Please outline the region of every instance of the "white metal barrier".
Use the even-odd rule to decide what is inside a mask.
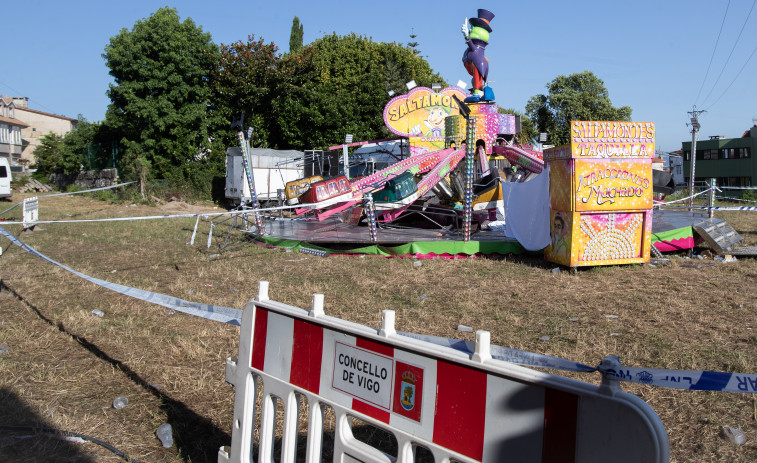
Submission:
[[[475,354],[471,355],[397,334],[394,327],[394,311],[384,310],[382,328],[374,329],[324,315],[322,295],[314,295],[310,311],[268,300],[268,282],[260,282],[258,296],[246,305],[242,318],[238,360],[227,360],[226,381],[236,387],[231,446],[219,449],[218,463],[252,461],[256,412],[260,414],[258,462],[273,462],[277,400],[283,401],[283,428],[280,432],[280,462],[322,462],[324,407],[332,408],[335,416],[333,452],[335,462],[415,462],[417,448],[424,447],[436,462],[516,461],[521,462],[664,462],[669,460],[668,437],[658,416],[642,399],[621,391],[617,382],[606,381],[597,386],[491,359],[488,332],[478,331]],[[396,440],[396,455],[389,455],[354,436],[353,417],[391,434]],[[299,399],[307,402],[309,420],[305,456],[297,458]],[[262,408],[256,411],[257,383],[262,382]]]

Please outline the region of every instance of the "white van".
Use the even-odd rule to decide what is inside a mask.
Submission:
[[[12,175],[8,159],[4,157],[0,157],[0,198],[10,198],[12,195],[11,180],[12,182]]]

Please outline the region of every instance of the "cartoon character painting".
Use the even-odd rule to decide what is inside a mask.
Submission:
[[[552,254],[559,257],[567,256],[568,248],[568,241],[569,239],[568,232],[565,221],[561,214],[557,212],[554,217],[552,231]]]
[[[439,105],[428,108],[428,114],[425,120],[410,129],[410,134],[414,136],[439,137],[444,136],[445,122],[445,118],[450,114],[451,110],[449,107]]]
[[[483,100],[494,100],[493,92],[486,84],[488,76],[488,70],[489,64],[488,60],[485,56],[485,48],[488,44],[489,39],[489,35],[492,31],[490,25],[490,21],[494,18],[494,14],[487,10],[483,9],[478,9],[478,18],[472,18],[468,21],[464,22],[461,30],[467,43],[468,47],[464,53],[462,60],[466,69],[471,76],[473,85],[472,96],[466,98],[465,102],[475,102]],[[467,22],[470,22],[471,28],[468,28]]]

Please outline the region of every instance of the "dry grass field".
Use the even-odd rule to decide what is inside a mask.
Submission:
[[[377,327],[383,309],[395,309],[399,330],[471,340],[474,334],[456,331],[459,323],[492,332],[492,343],[596,365],[605,356],[616,353],[627,366],[757,373],[757,258],[743,258],[731,263],[671,256],[669,263],[598,268],[552,273],[553,265],[534,255],[509,256],[505,259],[426,260],[417,268],[411,259],[333,256],[325,258],[249,245],[224,254],[205,247],[209,225],[203,221],[194,247],[188,245],[195,219],[44,225],[22,234],[19,226],[7,225],[6,229],[45,255],[80,272],[104,280],[195,301],[239,308],[255,295],[258,280],[270,281],[270,299],[308,308],[313,293],[324,293],[326,314]],[[105,290],[2,240],[0,263],[0,344],[9,347],[0,357],[0,462],[119,462],[118,455],[96,444],[65,441],[27,427],[42,427],[82,434],[110,444],[138,462],[215,462],[219,446],[230,444],[234,389],[224,382],[224,359],[236,355],[239,328],[178,313]],[[669,434],[672,462],[757,461],[757,395],[682,391],[623,383],[623,389],[645,399],[661,417]],[[211,207],[165,208],[104,202],[80,196],[40,198],[40,220],[122,217],[215,210]],[[757,246],[757,213],[753,212],[721,213],[744,237],[747,245]],[[164,449],[154,434],[157,426],[167,422],[174,427],[174,446]],[[741,428],[747,441],[739,447],[722,437],[721,426]],[[110,405],[119,394],[128,398],[128,405],[119,411]],[[598,373],[572,377],[598,384]],[[20,207],[2,217],[21,216]],[[92,315],[94,309],[102,310],[104,317]]]

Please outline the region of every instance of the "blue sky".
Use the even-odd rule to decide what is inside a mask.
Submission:
[[[176,8],[182,19],[189,17],[211,35],[214,42],[227,44],[246,39],[249,34],[277,44],[281,52],[287,52],[292,19],[296,14],[304,26],[305,44],[333,31],[339,34],[358,33],[377,41],[407,43],[412,30],[423,56],[450,84],[470,80],[460,61],[465,47],[459,27],[481,7],[495,12],[487,55],[490,62],[489,80],[500,106],[523,111],[530,96],[546,92],[545,85],[557,76],[589,70],[604,81],[614,106],[631,106],[633,120],[656,122],[658,150],[674,151],[692,137],[686,124],[693,106],[708,110],[700,116],[700,139],[715,135],[739,137],[757,115],[757,56],[751,56],[757,48],[757,8],[749,14],[757,0],[690,0],[617,2],[581,1],[498,2],[480,3],[438,1],[425,3],[389,0],[372,2],[327,0],[262,2],[246,0],[216,1],[77,0],[72,2],[29,0],[3,5],[5,43],[0,78],[0,95],[30,97],[30,108],[76,118],[79,113],[91,121],[102,121],[109,101],[105,93],[111,80],[101,55],[110,38],[165,5]]]

